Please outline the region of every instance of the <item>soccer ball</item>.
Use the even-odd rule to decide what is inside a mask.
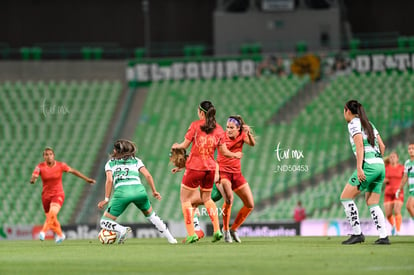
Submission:
[[[111,244],[115,243],[117,238],[117,234],[115,231],[111,231],[104,229],[103,229],[99,232],[98,237],[99,241],[103,244]]]

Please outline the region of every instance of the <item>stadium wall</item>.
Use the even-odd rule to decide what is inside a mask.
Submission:
[[[338,8],[332,8],[324,10],[299,10],[283,12],[263,13],[252,12],[242,13],[227,13],[218,11],[214,13],[214,47],[216,55],[231,54],[238,54],[240,45],[244,43],[253,43],[257,42],[261,43],[263,52],[294,52],[296,43],[300,41],[307,41],[309,50],[313,51],[317,51],[329,49],[340,49],[340,12]]]
[[[67,81],[74,80],[118,80],[122,81],[125,79],[124,70],[126,63],[122,61],[110,61],[104,60],[106,61],[0,61],[0,81],[22,81],[37,80],[48,81],[53,80],[58,81],[63,80]]]

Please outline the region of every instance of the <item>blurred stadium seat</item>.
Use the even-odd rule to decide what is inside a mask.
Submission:
[[[0,147],[4,153],[1,159],[2,174],[5,180],[2,186],[1,198],[3,214],[0,218],[0,224],[12,224],[43,223],[44,215],[41,200],[41,179],[37,181],[35,185],[30,185],[29,181],[32,171],[39,162],[43,161],[42,154],[44,146],[51,146],[55,149],[56,159],[64,162],[87,175],[91,172],[94,163],[116,105],[117,99],[121,92],[122,86],[120,82],[97,81],[81,82],[72,81],[46,82],[23,82],[18,81],[0,83],[0,92],[2,96],[0,111],[0,119],[2,126],[2,140]],[[64,206],[59,214],[59,219],[63,225],[69,222],[86,185],[82,180],[72,175],[64,174],[63,183],[66,195]]]

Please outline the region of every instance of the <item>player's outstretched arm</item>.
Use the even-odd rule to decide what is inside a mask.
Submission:
[[[83,174],[79,171],[75,169],[71,168],[70,169],[71,170],[67,171],[78,177],[82,179],[91,184],[94,184],[96,181],[95,180],[88,177]]]
[[[146,167],[141,167],[139,170],[140,173],[144,176],[152,191],[153,197],[154,197],[158,200],[161,200],[162,197],[161,197],[160,193],[158,193],[155,187],[154,181],[152,176],[148,170],[147,171]]]
[[[36,181],[38,177],[39,176],[32,175],[30,180],[30,184],[34,184]]]
[[[171,148],[174,149],[186,149],[190,146],[191,142],[190,140],[184,139],[184,141],[180,143],[174,143]]]
[[[106,170],[106,175],[105,192],[105,199],[99,202],[98,204],[98,208],[103,209],[104,206],[109,202],[112,191],[113,185],[112,171],[108,170],[107,172]]]

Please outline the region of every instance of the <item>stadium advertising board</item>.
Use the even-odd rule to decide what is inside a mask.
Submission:
[[[237,231],[240,237],[279,237],[296,236],[300,234],[300,223],[292,222],[283,222],[279,223],[248,223],[241,225]],[[213,228],[211,224],[207,224],[207,234],[212,236],[213,232]]]
[[[176,80],[198,80],[219,79],[243,77],[256,77],[258,66],[265,56],[255,56],[250,58],[246,57],[222,58],[210,58],[206,57],[194,59],[155,60],[137,61],[130,61],[126,69],[126,78],[130,86],[135,87],[141,85],[147,85],[153,82]],[[414,69],[414,53],[399,52],[389,53],[379,53],[358,53],[347,57],[343,57],[344,61],[341,69],[345,72],[353,71],[359,73],[363,73],[387,71],[405,71]],[[288,59],[283,59],[283,65],[284,71],[287,75],[291,74],[302,75],[306,74],[310,75],[312,80],[318,80],[322,71],[332,71],[331,67],[327,70],[326,66],[333,67],[336,61],[332,56],[323,58],[313,54],[308,54]],[[332,72],[326,74],[325,76],[335,72],[338,68],[334,68]]]
[[[414,69],[414,54],[406,53],[397,53],[393,54],[374,54],[358,55],[351,59],[351,68],[357,72],[361,73],[374,72],[379,72],[387,70],[392,70],[405,71],[410,69]]]
[[[211,60],[189,61],[180,61],[160,62],[138,63],[131,66],[127,67],[126,75],[128,83],[143,83],[173,80],[204,79],[216,79],[238,77],[251,77],[255,75],[256,71],[256,62],[252,59],[232,59],[228,60]]]
[[[305,220],[301,223],[300,234],[302,236],[345,236],[353,234],[349,222],[346,220],[336,219],[331,220]],[[361,219],[361,228],[364,235],[378,236],[378,232],[375,227],[371,219]],[[404,219],[401,228],[400,235],[412,235],[412,232],[414,232],[414,222],[409,219]],[[391,231],[390,225],[387,222],[387,232]]]
[[[10,226],[6,225],[1,229],[0,240],[38,240],[42,225],[16,225]],[[100,230],[99,226],[93,225],[80,224],[78,225],[70,225],[62,226],[62,230],[65,235],[67,239],[96,239]],[[130,226],[132,230],[132,237],[137,238],[155,238],[162,237],[160,232],[151,224],[128,224],[125,226]],[[47,231],[45,239],[50,240],[54,240],[54,235],[52,231]]]

